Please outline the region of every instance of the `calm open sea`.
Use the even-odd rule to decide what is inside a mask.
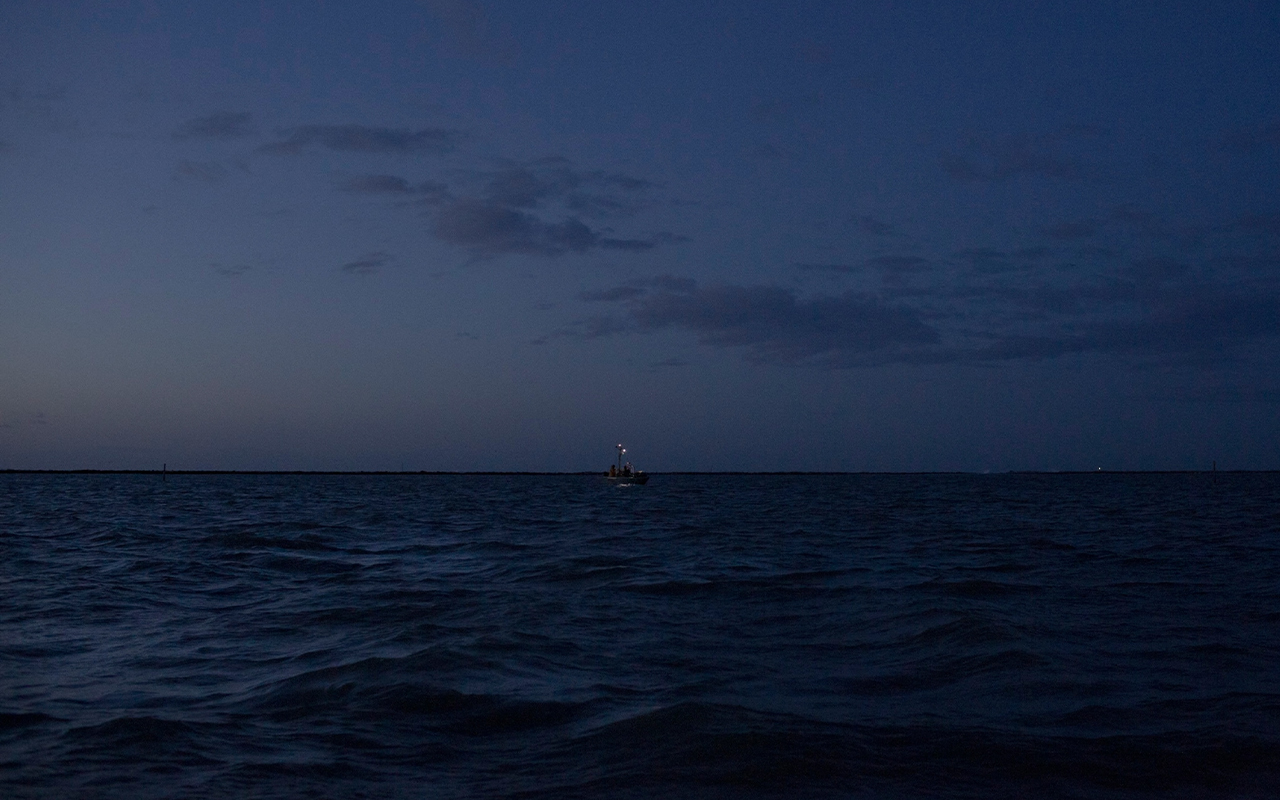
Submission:
[[[594,476],[282,475],[0,475],[0,795],[7,797],[974,797],[1280,797],[1280,474],[1217,474],[654,476],[647,486],[616,487]]]

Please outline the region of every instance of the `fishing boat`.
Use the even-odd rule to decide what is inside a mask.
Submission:
[[[642,485],[648,482],[649,477],[647,473],[635,470],[630,462],[623,463],[623,456],[626,451],[622,444],[616,445],[617,453],[617,465],[611,465],[606,477],[609,481],[616,484],[637,484]]]

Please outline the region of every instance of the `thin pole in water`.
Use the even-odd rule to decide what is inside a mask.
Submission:
[[[162,464],[162,482],[167,482],[167,462]]]

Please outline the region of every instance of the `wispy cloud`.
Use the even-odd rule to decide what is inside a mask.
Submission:
[[[198,139],[231,139],[252,135],[255,131],[251,124],[251,112],[218,112],[213,114],[188,120],[182,124],[173,132],[172,137],[179,140]]]
[[[1154,239],[1161,239],[1172,243],[1183,249],[1189,250],[1198,246],[1208,237],[1225,231],[1229,227],[1218,224],[1181,220],[1168,220],[1135,205],[1124,205],[1114,208],[1110,216],[1111,221],[1120,225],[1136,234]]]
[[[368,175],[352,177],[341,182],[338,187],[341,191],[358,194],[397,194],[406,195],[412,193],[413,189],[407,180],[401,177],[383,174],[381,175]]]
[[[886,255],[869,258],[865,262],[865,266],[877,272],[885,286],[904,287],[913,282],[917,275],[928,272],[933,268],[933,264],[928,260],[918,256],[896,255]]]
[[[1098,223],[1093,220],[1080,220],[1059,223],[1042,229],[1041,233],[1047,238],[1060,241],[1065,241],[1083,239],[1096,235],[1099,229]]]
[[[750,360],[761,362],[788,363],[827,359],[838,360],[937,343],[939,335],[910,308],[888,305],[872,296],[850,292],[834,296],[822,295],[802,298],[786,288],[769,285],[733,285],[701,286],[691,280],[667,276],[656,280],[591,295],[586,299],[622,304],[622,318],[606,315],[581,320],[562,333],[592,339],[629,331],[647,332],[665,329],[685,330],[695,334],[700,342],[708,346],[743,349]]]
[[[816,263],[802,262],[795,264],[795,269],[806,272],[821,272],[837,274],[850,274],[861,271],[859,267],[847,264],[831,263]]]
[[[704,285],[672,275],[583,292],[577,299],[607,310],[563,327],[552,336],[591,338],[666,330],[685,331],[707,346],[740,349],[751,361],[843,367],[879,363],[985,363],[1052,359],[1072,355],[1089,355],[1151,363],[1221,363],[1263,341],[1280,341],[1280,259],[1272,245],[1269,217],[1260,214],[1255,226],[1263,234],[1249,234],[1241,220],[1203,228],[1211,238],[1198,255],[1184,255],[1158,240],[1150,242],[1151,254],[1128,259],[1113,251],[1065,242],[1052,248],[971,248],[931,259],[912,255],[880,255],[858,264],[798,264],[796,269],[846,275],[859,288],[841,293],[804,293],[774,285]],[[882,282],[866,282],[866,274],[883,276]]]
[[[588,302],[616,302],[634,299],[643,295],[648,290],[637,286],[620,286],[604,290],[584,292],[579,295],[579,299]]]
[[[564,158],[548,158],[526,164],[508,164],[486,174],[482,195],[488,203],[520,209],[535,209],[551,203],[560,203],[567,209],[582,216],[593,217],[624,216],[636,211],[638,193],[653,186],[650,182],[627,175],[596,170],[580,170]]]
[[[452,199],[452,194],[446,184],[433,181],[425,181],[415,184],[402,177],[385,174],[375,174],[350,177],[340,182],[337,187],[340,191],[360,195],[379,195],[412,198],[418,203],[428,205],[436,205]]]
[[[613,238],[591,228],[576,217],[569,217],[557,222],[547,222],[532,214],[506,206],[471,200],[461,200],[443,207],[434,221],[433,233],[442,241],[471,249],[481,254],[526,254],[548,256],[585,252],[594,248],[628,251],[649,250],[655,245],[652,241]]]
[[[66,99],[68,93],[66,87],[51,87],[35,90],[15,86],[0,94],[0,109],[11,109],[20,115],[49,131],[67,131],[76,129],[79,125],[75,120],[62,114],[57,108]]]
[[[229,171],[219,163],[212,161],[198,161],[182,160],[176,166],[173,174],[174,180],[185,181],[191,180],[212,183],[225,179]]]
[[[341,270],[348,273],[365,275],[375,273],[383,266],[393,260],[393,255],[383,251],[377,251],[363,256],[355,260],[342,265]]]
[[[1084,137],[1096,137],[1099,132],[1086,129],[1073,129],[1052,134],[1036,136],[1025,135],[993,140],[973,140],[963,147],[941,153],[939,159],[941,167],[950,177],[963,182],[999,182],[1025,175],[1067,180],[1081,179],[1087,175],[1086,167],[1078,158],[1061,152],[1065,143]]]
[[[931,262],[924,258],[916,256],[894,255],[886,255],[869,258],[865,262],[868,267],[887,273],[901,273],[926,271],[931,268]]]
[[[896,226],[891,224],[866,215],[852,217],[851,221],[855,228],[863,234],[880,237],[893,235],[896,231]]]
[[[660,231],[641,238],[621,236],[601,221],[629,218],[646,205],[641,196],[654,185],[648,181],[621,173],[579,169],[566,159],[555,157],[520,163],[502,161],[495,169],[453,172],[454,187],[431,180],[415,183],[398,174],[361,174],[341,180],[335,188],[349,194],[387,197],[401,200],[395,205],[428,207],[429,233],[441,242],[470,250],[475,257],[486,258],[509,254],[554,257],[591,251],[644,252],[664,244],[686,241],[685,237]],[[294,132],[282,145],[303,146],[318,136],[309,129],[304,133]]]
[[[1230,151],[1247,152],[1269,147],[1280,147],[1280,120],[1274,120],[1263,124],[1249,127],[1239,128],[1228,132],[1219,139],[1219,149]]]
[[[232,278],[240,277],[253,269],[249,265],[241,263],[228,265],[215,262],[210,265],[216,273],[222,276]]]
[[[466,196],[443,198],[433,220],[432,233],[441,241],[468,249],[480,256],[520,254],[552,257],[598,249],[628,252],[644,252],[677,237],[659,234],[648,238],[617,237],[610,229],[583,220],[629,217],[639,208],[638,194],[652,185],[648,181],[621,174],[577,169],[565,159],[553,158],[522,164],[503,164],[499,169],[482,173]]]
[[[424,153],[440,155],[454,150],[460,137],[457,131],[439,128],[431,128],[415,130],[351,125],[307,125],[283,130],[281,140],[259,147],[260,152],[277,155],[295,155],[313,145],[337,151],[402,154]]]
[[[1274,235],[1280,236],[1280,213],[1257,213],[1244,215],[1235,223],[1238,229],[1248,233]]]
[[[1280,391],[1274,388],[1259,386],[1224,385],[1211,387],[1190,389],[1168,398],[1158,398],[1193,402],[1216,403],[1243,403],[1280,404]]]
[[[484,3],[474,0],[422,0],[422,4],[441,26],[446,36],[444,42],[447,48],[456,54],[493,63],[510,65],[519,49],[515,37],[504,28],[496,28],[490,24]]]
[[[1244,294],[1205,287],[1197,292],[1172,292],[1151,302],[1135,317],[1069,324],[1041,335],[998,335],[990,345],[961,354],[969,360],[1045,359],[1074,353],[1147,354],[1155,355],[1210,350],[1219,352],[1247,340],[1280,336],[1280,293]]]

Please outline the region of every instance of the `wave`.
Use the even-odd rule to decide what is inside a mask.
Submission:
[[[974,599],[1000,598],[1011,595],[1041,592],[1043,587],[1033,584],[1004,582],[981,579],[949,580],[939,578],[909,587],[910,589],[933,591],[953,596]]]
[[[424,676],[466,675],[477,670],[499,668],[499,662],[456,650],[430,650],[399,658],[370,658],[349,664],[311,670],[268,686],[245,711],[283,722],[323,724],[337,719],[378,720],[394,726],[412,718],[414,728],[425,726],[446,733],[483,736],[560,726],[585,716],[592,701],[536,700],[501,693],[465,692],[428,680]]]
[[[276,550],[283,550],[313,552],[341,552],[342,548],[337,547],[315,535],[305,535],[297,537],[272,536],[246,531],[221,534],[208,537],[205,541],[210,544],[233,551]],[[306,530],[314,530],[316,526],[300,528]]]
[[[9,731],[39,725],[43,723],[60,721],[58,718],[41,713],[29,712],[27,713],[0,713],[0,731]]]
[[[831,682],[844,693],[855,695],[893,695],[934,691],[957,684],[985,674],[1003,672],[1021,673],[1045,665],[1045,657],[1020,649],[1008,649],[994,653],[961,657],[937,658],[898,667],[880,674],[863,677],[839,679]]]
[[[1001,730],[923,726],[863,726],[823,722],[796,716],[765,713],[738,706],[685,703],[653,710],[605,725],[574,741],[574,747],[591,750],[610,776],[557,790],[570,795],[655,784],[683,787],[690,795],[713,788],[819,796],[869,793],[873,796],[927,795],[933,797],[1043,796],[1138,797],[1189,791],[1216,796],[1233,793],[1262,798],[1280,787],[1280,741],[1228,736],[1209,738],[1182,733],[1147,736],[1076,737],[1035,735]]]

